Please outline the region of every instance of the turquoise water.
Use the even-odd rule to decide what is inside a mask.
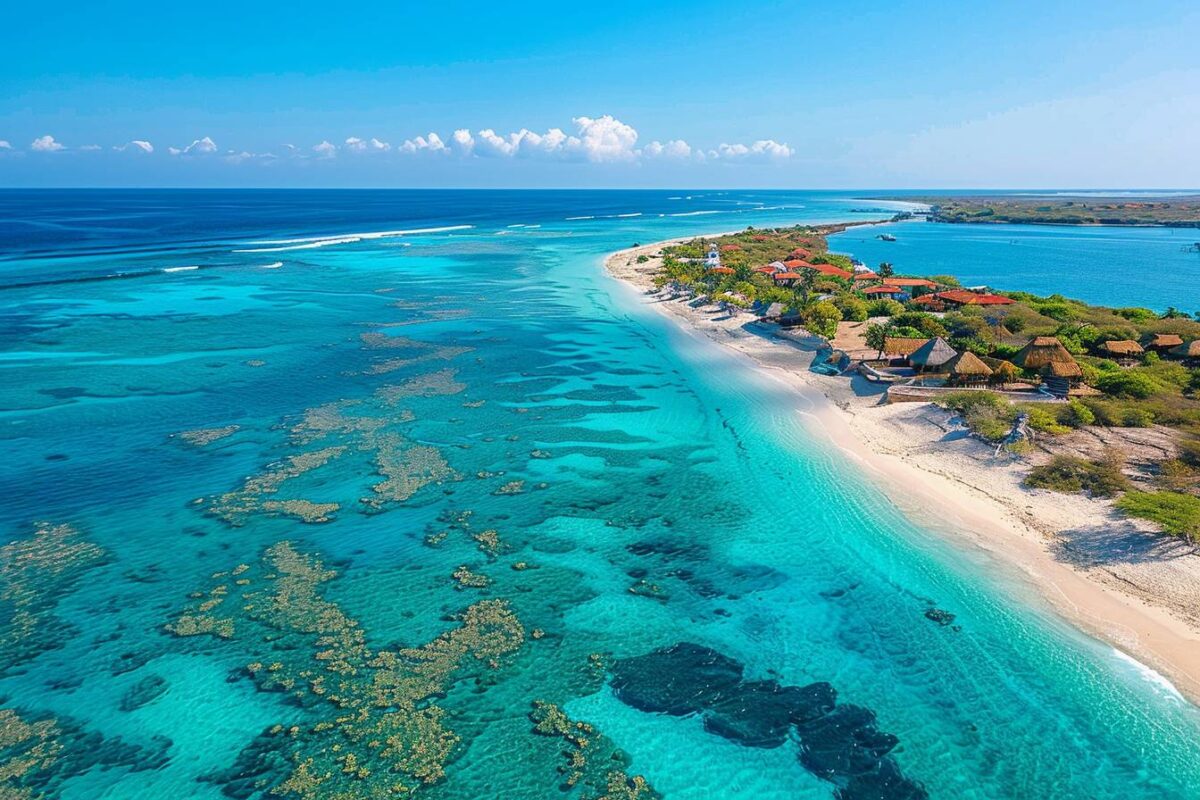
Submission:
[[[631,243],[743,226],[856,217],[870,204],[821,193],[228,193],[214,195],[46,196],[9,208],[2,360],[5,627],[0,638],[0,694],[27,722],[53,716],[59,751],[49,763],[14,780],[19,786],[65,798],[266,797],[309,758],[317,771],[339,765],[309,796],[368,796],[389,763],[322,693],[304,689],[358,629],[375,656],[443,641],[423,654],[438,666],[416,709],[440,708],[441,727],[455,737],[434,760],[445,773],[417,791],[434,798],[599,796],[608,771],[642,775],[665,797],[1183,798],[1200,782],[1200,714],[1109,647],[1077,633],[988,560],[911,524],[804,420],[805,401],[636,303],[602,272],[603,254]],[[711,725],[716,712],[673,715],[644,710],[611,688],[627,661],[685,641],[718,651],[743,669],[743,681],[779,688],[829,683],[841,711],[857,706],[875,714],[858,741],[886,742],[869,758],[830,731],[784,725],[785,742],[753,747]],[[535,733],[527,714],[538,699],[594,727],[580,781],[567,787],[563,738]],[[894,779],[880,789],[820,770],[812,752],[821,747]],[[346,657],[355,670],[334,694],[352,699],[391,684],[377,660]],[[467,229],[339,242],[256,242],[350,233],[473,225]],[[466,608],[487,609],[511,635],[511,613],[523,636],[475,640]],[[73,526],[50,556],[21,548],[40,521]],[[640,689],[701,688],[697,670],[649,671]],[[337,574],[314,579],[277,545],[319,558]],[[180,431],[238,427],[205,444],[187,443]],[[372,720],[415,712],[396,699],[372,708]],[[364,778],[345,777],[345,753],[372,771]],[[734,716],[748,725],[769,716],[768,703]],[[216,634],[176,635],[212,620]],[[446,737],[414,736],[427,753]],[[925,614],[936,609],[955,615],[947,626]],[[137,270],[141,277],[85,280]]]
[[[888,260],[900,272],[924,274],[953,274],[966,285],[989,285],[1001,289],[1026,291],[1043,295],[1057,293],[1098,305],[1147,307],[1160,312],[1172,306],[1191,312],[1200,311],[1200,252],[1188,248],[1200,240],[1199,229],[1166,228],[940,224],[920,220],[886,225],[852,228],[831,238],[831,248],[854,254],[871,267]],[[897,237],[895,242],[885,242],[875,238],[884,231]]]

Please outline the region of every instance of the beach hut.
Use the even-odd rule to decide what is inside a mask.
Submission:
[[[934,371],[943,371],[943,366],[958,355],[945,339],[937,337],[928,340],[909,355],[908,360],[910,365],[923,372]]]
[[[1040,371],[1044,386],[1049,392],[1057,396],[1064,397],[1068,395],[1072,387],[1077,384],[1082,377],[1082,369],[1073,359],[1069,362],[1052,361],[1046,364]]]
[[[1168,353],[1173,357],[1183,359],[1185,365],[1200,365],[1200,338],[1190,342],[1181,344],[1171,349]]]
[[[1131,366],[1139,361],[1144,352],[1143,347],[1135,341],[1129,340],[1109,340],[1102,343],[1100,349],[1103,354],[1124,366]]]
[[[1046,386],[1052,393],[1062,396],[1066,395],[1071,387],[1082,377],[1082,370],[1077,362],[1056,337],[1040,336],[1033,339],[1013,357],[1012,362],[1026,371],[1035,372],[1041,375]]]
[[[1183,338],[1176,334],[1157,333],[1152,336],[1146,345],[1146,349],[1160,353],[1164,353],[1183,344]]]
[[[882,355],[890,361],[900,360],[903,364],[908,364],[909,356],[929,340],[922,338],[894,337],[885,337]]]
[[[1056,337],[1050,336],[1039,336],[1032,339],[1011,359],[1014,364],[1027,371],[1034,372],[1039,372],[1047,365],[1051,363],[1069,363],[1077,365],[1074,358]]]
[[[977,356],[969,351],[963,351],[949,360],[941,368],[948,374],[950,382],[956,385],[963,385],[984,384],[994,375],[993,370]],[[1015,367],[1012,371],[1015,375]]]

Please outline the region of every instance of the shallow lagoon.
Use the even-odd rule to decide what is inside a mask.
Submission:
[[[103,552],[66,584],[43,569],[18,578],[39,636],[7,640],[0,692],[28,720],[49,715],[92,736],[59,736],[66,756],[15,784],[65,797],[259,797],[309,756],[324,764],[330,742],[311,733],[327,716],[319,694],[269,677],[323,669],[305,613],[296,618],[247,611],[243,595],[276,585],[267,549],[284,539],[335,571],[315,595],[357,625],[371,654],[423,649],[464,626],[462,612],[481,603],[505,601],[525,633],[518,646],[438,665],[438,689],[416,704],[441,708],[441,726],[456,739],[440,759],[446,777],[418,790],[430,798],[599,796],[612,769],[641,775],[668,797],[830,797],[840,784],[801,764],[798,728],[781,747],[749,747],[705,729],[704,717],[645,713],[619,700],[606,683],[614,662],[684,641],[712,648],[742,665],[745,679],[795,687],[828,681],[840,702],[873,711],[877,732],[897,738],[886,758],[933,797],[1185,797],[1200,778],[1197,712],[1101,644],[1074,632],[983,556],[949,545],[900,518],[864,477],[803,424],[804,401],[635,304],[599,268],[602,254],[625,245],[708,230],[844,217],[865,203],[823,195],[753,196],[634,193],[403,196],[388,216],[386,199],[373,195],[361,204],[378,230],[472,223],[473,230],[344,244],[281,254],[284,266],[269,271],[229,253],[243,240],[366,231],[340,194],[304,198],[289,217],[287,198],[223,197],[231,215],[179,226],[200,232],[185,246],[170,235],[138,245],[220,267],[137,278],[10,289],[1,294],[9,349],[24,354],[3,363],[5,537],[26,542],[37,519],[70,524]],[[595,727],[581,779],[570,789],[562,738],[536,733],[527,714],[540,699]],[[67,247],[51,256],[68,274],[113,272],[124,256],[72,255]],[[373,747],[347,733],[338,754],[377,769]],[[177,635],[181,613],[212,617],[220,634]],[[238,430],[197,447],[174,434],[235,425]],[[130,305],[170,286],[162,313],[123,313]],[[338,506],[324,523],[304,522],[304,502]],[[45,262],[28,255],[4,270],[45,273]],[[202,303],[207,296],[239,298],[236,312]],[[245,514],[216,515],[230,492]],[[932,607],[955,614],[946,627],[924,616]],[[321,791],[361,780],[338,771]],[[89,247],[119,251],[122,233]]]

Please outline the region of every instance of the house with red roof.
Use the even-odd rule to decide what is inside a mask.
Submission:
[[[891,285],[870,286],[861,291],[870,299],[890,299],[900,301],[908,299],[908,292],[903,288]]]

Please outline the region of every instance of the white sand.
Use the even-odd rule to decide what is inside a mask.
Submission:
[[[1025,488],[1019,483],[1030,465],[1010,456],[993,456],[993,448],[973,438],[954,434],[956,426],[947,412],[925,403],[879,405],[879,390],[861,378],[825,377],[808,370],[819,341],[775,326],[759,326],[753,334],[744,327],[758,325],[750,314],[727,316],[711,307],[695,309],[682,300],[664,300],[654,293],[651,278],[661,269],[660,248],[687,238],[622,250],[609,256],[605,265],[610,274],[635,288],[644,300],[691,331],[735,351],[813,402],[815,409],[808,420],[873,477],[895,505],[923,526],[987,551],[996,560],[1015,568],[1067,619],[1165,675],[1193,701],[1200,700],[1200,558],[1178,540],[1156,534],[1116,513],[1109,502]]]

